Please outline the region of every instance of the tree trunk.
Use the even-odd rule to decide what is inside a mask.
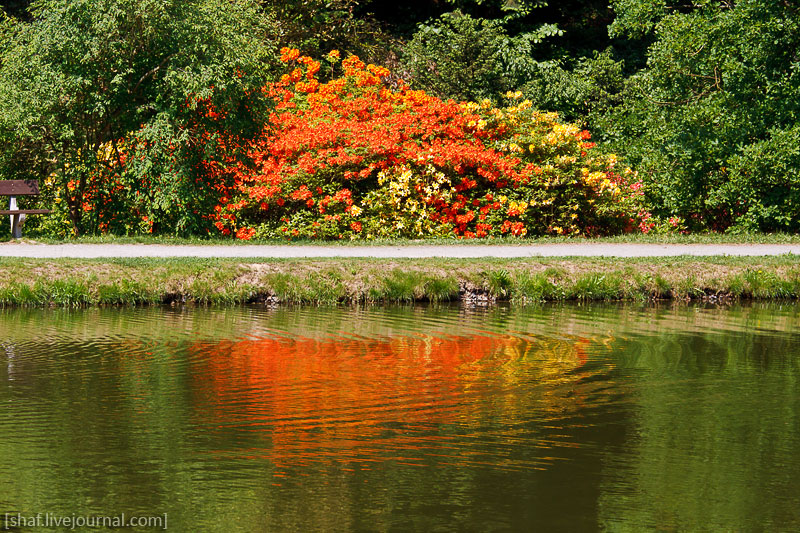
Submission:
[[[82,206],[83,193],[85,186],[85,176],[81,176],[79,180],[75,191],[71,192],[69,189],[68,180],[65,184],[66,197],[69,210],[69,216],[72,223],[74,237],[80,237],[80,227],[83,213]]]

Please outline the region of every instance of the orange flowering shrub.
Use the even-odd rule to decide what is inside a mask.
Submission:
[[[229,170],[234,173],[234,190],[216,206],[216,227],[241,238],[286,236],[307,238],[464,236],[468,238],[507,235],[573,234],[596,235],[636,230],[645,215],[635,176],[629,169],[617,170],[614,156],[596,153],[586,131],[560,122],[555,114],[533,111],[529,102],[516,103],[499,109],[488,103],[460,103],[444,101],[404,86],[392,91],[383,82],[389,71],[351,56],[340,63],[342,75],[322,84],[317,77],[321,64],[290,49],[282,49],[281,56],[288,66],[286,75],[264,90],[276,103],[267,129],[248,149],[254,166],[240,164]],[[338,64],[338,52],[330,53],[327,60]]]

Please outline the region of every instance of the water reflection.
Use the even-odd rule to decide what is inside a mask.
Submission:
[[[592,387],[578,384],[574,370],[582,364],[584,340],[541,339],[536,341],[506,335],[420,336],[378,338],[269,338],[211,343],[196,343],[189,346],[196,396],[202,396],[195,423],[215,428],[227,439],[232,434],[256,441],[246,454],[255,453],[261,435],[270,437],[262,456],[280,468],[329,461],[424,463],[434,456],[437,462],[461,465],[486,462],[484,446],[489,438],[509,449],[522,440],[530,447],[549,448],[558,442],[538,439],[521,427],[535,410],[540,423],[548,423],[574,411]],[[542,459],[510,455],[495,465],[509,469],[536,466]],[[502,424],[485,424],[496,412],[502,412]],[[569,399],[557,392],[570,386]]]
[[[0,311],[0,511],[105,514],[168,514],[176,530],[233,531],[335,530],[726,529],[791,529],[800,522],[798,402],[798,311],[796,306],[706,307],[588,306],[528,309],[402,308],[328,309],[173,309],[57,311]]]

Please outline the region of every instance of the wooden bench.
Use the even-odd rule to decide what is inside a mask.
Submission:
[[[16,197],[26,195],[38,195],[39,191],[38,180],[0,180],[0,196],[9,196],[9,210],[0,210],[0,215],[10,215],[12,238],[21,238],[22,234],[22,227],[27,214],[48,214],[51,210],[41,209],[18,209],[17,204]]]

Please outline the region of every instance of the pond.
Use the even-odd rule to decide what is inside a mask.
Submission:
[[[800,310],[796,304],[722,306],[585,304],[527,308],[496,307],[236,308],[175,308],[0,311],[0,522],[16,517],[19,531],[57,530],[51,523],[34,527],[19,521],[40,513],[52,516],[166,516],[169,531],[447,531],[612,530],[798,530],[800,524]]]

